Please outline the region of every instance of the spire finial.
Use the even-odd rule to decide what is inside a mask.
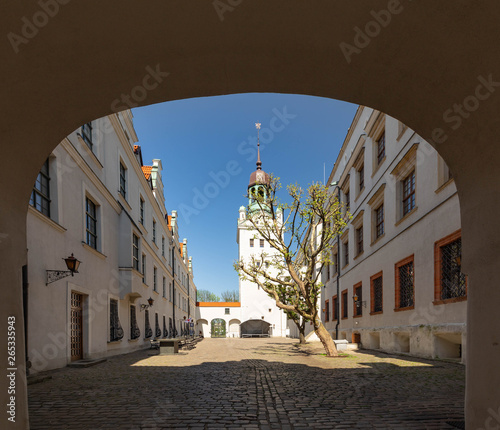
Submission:
[[[258,139],[257,145],[258,147],[258,156],[256,166],[257,164],[257,170],[261,170],[261,163],[262,165],[260,158],[260,139],[259,132],[261,127],[261,123],[255,123],[256,129],[257,129]]]

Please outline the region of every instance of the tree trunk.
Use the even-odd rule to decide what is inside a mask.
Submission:
[[[320,321],[319,324],[315,325],[315,332],[324,346],[326,353],[327,357],[335,357],[339,355],[337,349],[333,340],[329,333]]]
[[[302,344],[306,344],[305,331],[303,327],[299,327],[299,343]]]

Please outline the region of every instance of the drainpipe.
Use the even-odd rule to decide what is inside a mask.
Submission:
[[[340,282],[340,236],[341,235],[337,234],[337,262],[336,260],[337,273],[337,320],[335,328],[336,338],[337,341],[338,339],[338,333],[340,322],[340,290],[339,286]]]

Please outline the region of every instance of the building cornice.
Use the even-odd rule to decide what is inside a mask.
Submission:
[[[110,205],[118,214],[121,212],[121,208],[117,201],[104,184],[87,163],[68,138],[65,138],[60,144],[65,151],[70,155],[78,166],[107,201]]]

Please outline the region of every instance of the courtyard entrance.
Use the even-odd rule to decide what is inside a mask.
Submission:
[[[226,321],[223,319],[213,319],[211,323],[211,337],[214,338],[225,338],[226,336]]]

